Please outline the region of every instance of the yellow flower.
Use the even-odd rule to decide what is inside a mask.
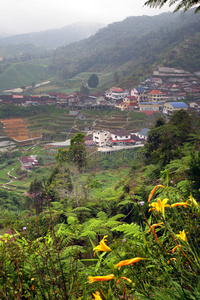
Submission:
[[[169,207],[171,206],[166,204],[168,200],[168,199],[165,198],[162,202],[158,197],[157,202],[154,202],[148,205],[152,208],[148,209],[150,210],[148,211],[155,210],[162,213],[163,217],[165,213],[165,207]]]
[[[170,258],[167,262],[169,265],[170,261],[174,260],[175,262],[176,260],[176,258]]]
[[[153,224],[149,229],[147,233],[151,232],[150,231],[155,229],[155,227],[160,226],[164,223],[162,221],[161,223]]]
[[[151,199],[157,188],[160,187],[166,189],[163,185],[158,185],[154,187],[149,196],[148,201],[149,203]]]
[[[113,279],[116,277],[112,274],[108,274],[110,275],[102,276],[88,276],[89,283],[91,283],[101,281],[108,281]]]
[[[102,300],[102,299],[98,293],[97,291],[96,294],[92,293],[92,295],[93,295],[95,300]]]
[[[191,202],[194,206],[198,208],[198,204],[196,200],[194,199],[192,195],[190,195],[190,198],[189,196],[188,201],[192,201]]]
[[[171,251],[173,254],[178,247],[180,250],[181,246],[182,245],[178,245],[174,247]]]
[[[125,277],[121,277],[121,279],[123,279],[130,283],[132,283],[132,282],[129,278]]]
[[[94,248],[93,247],[93,251],[95,251],[95,253],[94,254],[99,251],[103,251],[108,252],[112,250],[105,244],[105,241],[108,241],[106,240],[107,234],[106,237],[105,235],[101,241],[100,241],[99,245]]]
[[[146,258],[137,257],[135,258],[130,259],[122,261],[121,261],[115,266],[118,267],[119,267],[119,269],[123,266],[129,265],[132,264],[133,265],[135,263],[140,261],[141,260],[146,260]]]
[[[186,242],[187,242],[187,238],[186,235],[185,230],[181,231],[180,230],[179,234],[175,235],[178,237],[182,240]]]
[[[182,206],[186,208],[188,204],[188,201],[184,202],[181,202],[172,204],[171,207],[174,208],[172,207]]]
[[[133,286],[135,284],[133,283],[132,282],[129,278],[125,277],[120,277],[122,278],[118,279],[116,285],[122,280],[120,279],[123,279],[127,281],[128,283],[132,283]]]
[[[152,232],[153,233],[155,238],[158,243],[159,241],[157,237],[157,235],[155,231],[155,227],[160,226],[164,223],[162,221],[161,223],[153,224],[149,229],[147,233],[149,233],[151,230]]]

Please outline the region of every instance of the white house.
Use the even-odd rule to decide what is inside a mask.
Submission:
[[[109,143],[110,135],[111,134],[107,131],[101,130],[97,131],[94,131],[93,134],[93,140],[97,146],[98,145],[100,147],[104,146]]]
[[[128,91],[125,91],[118,87],[112,87],[110,90],[106,91],[105,96],[106,98],[114,100],[118,100],[122,99],[126,96],[128,95]]]
[[[138,103],[142,101],[147,101],[147,97],[146,90],[147,92],[146,88],[142,87],[136,87],[132,89],[131,92],[131,96],[134,96],[136,99]]]
[[[147,140],[148,133],[150,130],[151,129],[144,128],[139,132],[138,132],[134,134],[140,138],[140,139],[144,139]]]

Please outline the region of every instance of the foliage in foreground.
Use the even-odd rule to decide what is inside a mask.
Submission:
[[[62,206],[57,203],[39,215],[33,215],[26,223],[28,215],[14,224],[21,230],[13,230],[13,235],[5,234],[2,238],[0,246],[1,260],[0,294],[2,299],[91,299],[91,294],[97,299],[199,299],[200,284],[199,279],[200,270],[199,257],[199,228],[200,218],[199,211],[200,207],[192,195],[187,200],[179,200],[176,194],[168,199],[168,186],[158,185],[151,192],[148,205],[151,213],[148,219],[143,209],[144,201],[138,201],[137,196],[130,194],[130,202],[133,210],[136,206],[143,217],[143,227],[133,223],[129,224],[123,221],[123,215],[114,217],[107,221],[101,213],[98,218],[91,219],[81,223],[77,217],[82,208],[61,212]],[[66,221],[59,224],[60,214],[64,214]],[[152,200],[158,190],[162,190],[159,198]],[[118,205],[123,207],[123,200]],[[93,254],[92,247],[96,255]]]

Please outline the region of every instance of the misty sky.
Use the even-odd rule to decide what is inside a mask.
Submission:
[[[66,25],[78,22],[99,22],[106,25],[117,21],[121,21],[130,16],[154,15],[169,11],[173,11],[173,8],[169,8],[167,3],[163,9],[155,9],[144,6],[145,0],[69,0],[0,0],[0,10],[1,14],[0,21],[0,34],[17,34],[31,32],[35,32],[48,29],[59,28],[66,26]]]

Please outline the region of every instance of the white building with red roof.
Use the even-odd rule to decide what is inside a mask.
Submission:
[[[126,130],[122,128],[123,129],[118,129],[110,133],[110,141],[114,147],[115,146],[133,145],[135,144],[135,140],[131,138],[131,134],[126,131]]]
[[[112,87],[111,89],[105,92],[105,97],[112,100],[118,100],[122,99],[128,95],[129,93],[129,92],[122,89],[118,87]]]

